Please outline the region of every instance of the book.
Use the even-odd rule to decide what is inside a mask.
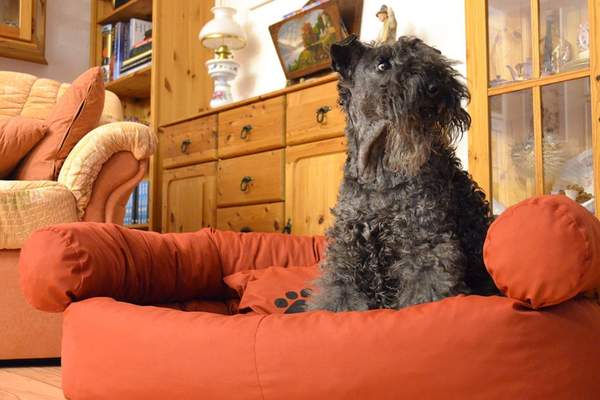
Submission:
[[[129,198],[125,206],[124,221],[122,222],[126,225],[129,225],[133,223],[133,200],[134,194],[132,193]]]
[[[152,22],[151,22],[136,18],[131,18],[129,21],[129,32],[128,34],[129,38],[129,42],[132,48],[139,42],[145,39],[146,32],[152,29]]]
[[[138,224],[144,224],[148,223],[148,209],[149,203],[148,199],[149,193],[149,180],[142,180],[137,188],[138,194],[138,211],[137,209],[138,217]]]
[[[101,29],[102,39],[101,68],[103,76],[103,79],[105,83],[111,80],[112,77],[111,72],[112,41],[113,41],[113,24],[104,24]]]
[[[113,6],[114,9],[118,8],[129,2],[131,0],[112,0]]]
[[[146,61],[152,57],[152,49],[150,49],[145,52],[137,55],[133,57],[129,58],[123,62],[122,67],[122,68],[135,64]]]
[[[121,66],[128,54],[130,49],[129,33],[129,29],[130,24],[125,22],[119,22],[116,24],[115,37],[115,58],[113,75],[113,79],[118,79],[120,76],[120,72]]]

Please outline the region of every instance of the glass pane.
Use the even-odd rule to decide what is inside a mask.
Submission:
[[[548,75],[578,69],[586,68],[589,64],[589,47],[590,37],[589,33],[588,0],[540,0],[540,59],[542,75]]]
[[[535,168],[532,93],[530,89],[516,92],[490,97],[491,125],[492,188],[493,196],[492,203],[494,214],[499,214],[506,208],[518,202],[535,194]]]
[[[20,4],[20,0],[0,0],[0,24],[7,25],[11,27],[18,27],[19,25]]]
[[[513,81],[530,79],[532,75],[531,20],[530,0],[488,0],[488,7],[489,77],[490,86],[496,86]]]
[[[545,193],[562,193],[583,205],[591,211],[594,211],[593,191],[592,128],[590,88],[589,77],[542,87],[543,144],[544,177]]]

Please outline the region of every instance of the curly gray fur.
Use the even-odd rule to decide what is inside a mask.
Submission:
[[[470,124],[470,118],[461,103],[469,98],[468,92],[451,63],[438,51],[414,37],[401,37],[395,44],[375,47],[366,45],[351,37],[331,48],[333,67],[340,75],[339,85],[340,104],[347,116],[348,155],[337,203],[333,211],[336,220],[327,233],[328,247],[316,293],[309,304],[309,308],[336,311],[363,310],[381,308],[396,309],[460,294],[496,294],[497,290],[482,263],[482,246],[492,216],[483,193],[462,167],[454,152],[453,142]]]

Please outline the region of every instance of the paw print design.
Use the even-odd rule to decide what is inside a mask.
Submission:
[[[303,288],[300,293],[293,291],[289,291],[285,293],[285,299],[283,297],[275,299],[274,303],[277,308],[285,308],[284,314],[294,313],[298,313],[306,311],[306,299],[312,294],[312,290],[309,288]]]

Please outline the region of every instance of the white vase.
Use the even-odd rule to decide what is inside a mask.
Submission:
[[[211,59],[206,62],[209,76],[214,80],[214,89],[210,104],[212,108],[218,107],[233,102],[230,81],[236,77],[238,73],[240,65],[235,61],[231,59]]]

